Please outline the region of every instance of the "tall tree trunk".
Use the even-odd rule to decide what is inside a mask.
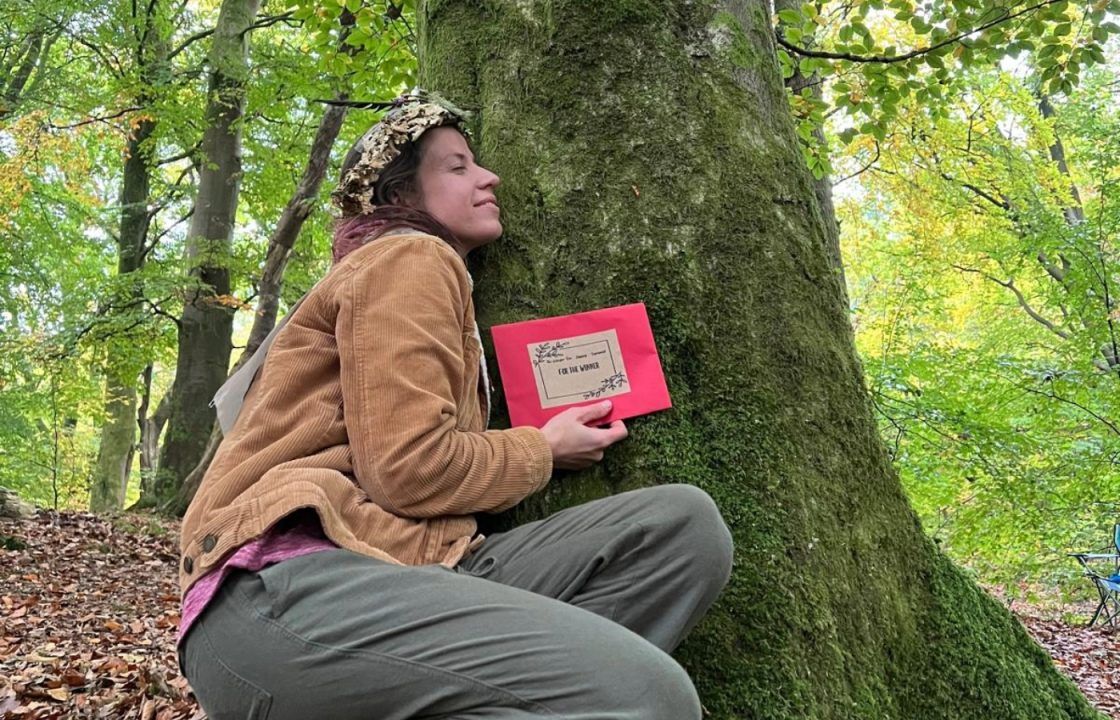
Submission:
[[[114,511],[122,509],[135,450],[137,401],[136,381],[140,369],[130,337],[111,337],[107,345],[106,370],[105,416],[91,486],[90,509],[94,512]],[[121,210],[118,246],[118,276],[127,277],[141,268],[144,261],[144,248],[150,224],[150,181],[154,162],[150,140],[157,126],[153,113],[141,111],[127,143],[121,193]],[[159,84],[166,81],[167,32],[159,3],[154,1],[134,8],[143,8],[144,15],[133,18],[137,43],[134,52],[135,71],[141,81],[136,104],[147,109],[154,100]],[[123,294],[130,301],[143,297],[143,288],[134,280]],[[126,302],[126,307],[135,307],[137,303]]]
[[[202,457],[215,416],[209,400],[228,375],[234,311],[220,300],[231,292],[228,260],[241,180],[241,127],[248,74],[248,31],[259,9],[261,0],[222,0],[209,59],[211,71],[199,186],[187,238],[187,255],[192,277],[199,283],[187,295],[179,325],[176,375],[171,391],[171,410],[153,487],[153,504],[163,505],[174,498],[180,485]]]
[[[136,387],[137,371],[132,344],[126,336],[109,338],[107,347],[106,362],[105,422],[102,427],[97,459],[91,484],[90,508],[92,512],[116,511],[122,508],[133,459],[136,433],[137,392]],[[145,143],[153,131],[156,123],[146,119],[140,121],[128,144],[121,198],[122,209],[118,248],[118,275],[127,276],[142,267],[142,253],[150,218],[147,208],[149,197],[151,162],[150,153]],[[142,289],[135,285],[127,294],[133,297],[140,296]]]
[[[579,2],[572,0],[426,0],[420,15],[421,84],[480,111],[476,140],[481,160],[499,173],[506,235],[480,257],[477,292],[483,325],[638,301],[646,302],[674,400],[674,409],[631,422],[631,437],[593,471],[559,478],[521,509],[522,520],[616,490],[665,482],[690,482],[711,492],[731,526],[738,547],[735,573],[720,602],[680,653],[714,718],[883,718],[930,719],[1095,718],[1095,713],[1009,613],[951,564],[923,533],[881,444],[854,348],[842,290],[825,251],[826,232],[808,171],[804,168],[774,55],[768,7],[762,2],[694,0]]]
[[[240,368],[257,350],[276,324],[284,272],[296,240],[305,221],[315,207],[319,189],[329,164],[331,150],[336,140],[347,112],[346,107],[330,106],[324,113],[311,146],[307,165],[270,238],[267,254],[259,285],[259,300],[247,344],[231,373]],[[203,456],[181,485],[168,510],[177,515],[185,513],[222,440],[221,429],[215,420]]]

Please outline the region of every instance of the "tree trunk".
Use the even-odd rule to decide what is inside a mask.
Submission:
[[[145,499],[149,500],[155,497],[152,486],[155,472],[158,466],[159,439],[170,412],[170,393],[165,393],[156,408],[155,413],[149,416],[148,413],[151,396],[152,365],[148,365],[144,371],[144,392],[137,419],[140,430],[141,501],[137,505],[142,507]]]
[[[329,106],[322,117],[316,134],[312,142],[307,165],[270,238],[266,259],[259,285],[259,301],[247,344],[230,374],[240,368],[257,350],[276,324],[283,277],[294,244],[305,221],[315,207],[317,195],[328,166],[331,152],[347,112],[345,107]],[[180,485],[179,491],[167,509],[171,513],[180,516],[185,513],[220,444],[222,436],[219,424],[215,421],[201,459]]]
[[[35,516],[36,511],[35,506],[28,502],[20,498],[18,494],[13,490],[0,486],[0,517],[19,519],[28,519]]]
[[[106,419],[102,427],[96,462],[90,488],[90,512],[115,512],[123,508],[134,452],[137,394],[134,386],[116,370],[110,368],[106,383]]]
[[[128,480],[135,452],[137,397],[136,381],[140,370],[131,338],[126,335],[110,337],[107,345],[105,422],[102,427],[97,459],[91,484],[90,510],[95,513],[123,509]],[[155,113],[140,111],[127,143],[121,193],[121,210],[118,246],[118,276],[126,277],[142,268],[144,260],[144,248],[150,224],[150,183],[153,164],[150,139],[156,128]],[[157,86],[165,81],[167,32],[158,1],[145,5],[144,16],[133,18],[140,39],[134,50],[135,70],[142,84],[136,100],[139,107],[148,108],[154,100]],[[133,281],[123,293],[126,307],[135,308],[144,292],[138,281]]]
[[[202,457],[215,416],[209,400],[228,375],[234,310],[221,301],[231,293],[228,263],[241,179],[241,126],[248,73],[248,29],[259,11],[260,0],[223,0],[209,57],[211,71],[199,186],[187,238],[187,257],[197,284],[187,295],[179,325],[176,375],[171,391],[171,410],[154,482],[155,504],[162,505],[174,498],[180,485]]]
[[[518,512],[522,520],[628,487],[683,481],[706,489],[719,503],[736,539],[737,559],[733,578],[720,602],[680,652],[713,718],[1087,719],[1097,716],[1010,614],[950,563],[923,533],[882,447],[854,348],[842,289],[826,253],[826,229],[798,147],[774,54],[768,8],[762,2],[686,0],[618,0],[596,3],[567,0],[427,0],[420,13],[421,84],[480,111],[475,140],[481,160],[500,174],[505,236],[479,258],[477,296],[483,325],[640,301],[646,302],[675,408],[631,422],[631,436],[593,471],[557,478]]]

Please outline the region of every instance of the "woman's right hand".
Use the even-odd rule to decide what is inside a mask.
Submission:
[[[577,470],[585,468],[603,459],[605,448],[628,436],[628,432],[622,420],[615,421],[606,428],[588,427],[587,424],[605,416],[611,411],[612,402],[608,400],[596,404],[570,408],[553,417],[543,426],[542,431],[552,451],[554,468]]]

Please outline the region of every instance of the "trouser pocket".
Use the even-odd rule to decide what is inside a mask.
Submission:
[[[272,703],[271,694],[240,676],[225,663],[214,647],[206,633],[206,629],[200,622],[185,639],[182,650],[182,661],[184,673],[201,705],[211,720],[268,720]]]

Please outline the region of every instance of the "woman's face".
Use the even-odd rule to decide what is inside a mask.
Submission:
[[[427,212],[453,232],[463,244],[463,251],[467,252],[497,239],[502,232],[497,201],[494,191],[500,181],[497,175],[477,164],[465,138],[457,129],[450,127],[437,127],[425,133],[421,142],[421,157],[416,178],[418,197],[409,199],[409,204]]]

